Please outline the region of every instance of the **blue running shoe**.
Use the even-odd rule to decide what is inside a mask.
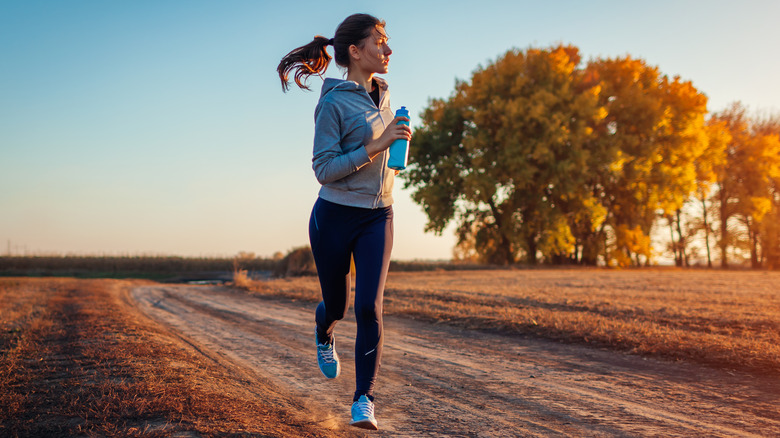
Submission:
[[[360,428],[372,430],[378,430],[377,422],[374,416],[374,404],[367,396],[362,395],[358,400],[352,404],[351,412],[352,418],[350,425]]]
[[[331,379],[338,377],[340,373],[340,361],[335,349],[335,338],[332,338],[331,342],[327,344],[320,344],[317,339],[316,328],[315,329],[315,342],[317,345],[317,358],[320,371],[321,371],[326,378]]]

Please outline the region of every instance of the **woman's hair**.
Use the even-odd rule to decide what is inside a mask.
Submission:
[[[294,81],[300,88],[310,90],[306,82],[309,76],[316,74],[320,75],[325,72],[332,58],[326,51],[327,45],[333,45],[336,64],[347,69],[350,63],[349,48],[352,44],[361,48],[363,40],[371,35],[372,31],[377,27],[385,27],[385,22],[373,16],[366,14],[355,14],[346,18],[337,28],[334,38],[330,39],[320,36],[315,36],[313,41],[303,46],[296,48],[283,57],[278,66],[277,71],[281,80],[282,88],[285,93],[289,88],[289,75],[294,70]]]

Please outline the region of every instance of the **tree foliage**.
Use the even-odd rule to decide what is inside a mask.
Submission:
[[[593,147],[614,151],[614,158],[598,178],[604,204],[608,211],[608,223],[613,233],[613,246],[626,252],[626,257],[607,256],[608,261],[623,265],[634,256],[635,264],[640,264],[640,255],[646,264],[653,256],[650,245],[631,245],[625,238],[645,240],[650,236],[659,210],[664,216],[673,218],[695,187],[696,175],[695,161],[703,154],[707,144],[703,117],[706,112],[706,98],[688,82],[684,82],[677,78],[671,79],[639,60],[628,57],[593,61],[588,66],[589,81],[602,87],[600,102],[608,113],[598,128]]]
[[[599,157],[586,148],[594,127],[605,114],[598,104],[599,86],[583,87],[579,51],[570,45],[550,48],[508,52],[495,62],[474,72],[470,82],[459,82],[452,97],[447,100],[432,100],[422,116],[423,125],[415,131],[410,161],[415,163],[407,174],[407,185],[414,188],[414,200],[423,206],[429,218],[427,229],[440,233],[452,219],[457,221],[458,245],[471,245],[482,261],[493,263],[513,263],[521,257],[535,263],[538,252],[547,257],[572,254],[576,244],[573,226],[592,228],[599,226],[605,215],[603,208],[587,189],[587,181]]]
[[[780,207],[780,134],[780,120],[776,118],[757,122],[747,117],[747,110],[740,103],[735,103],[725,110],[712,116],[712,123],[718,123],[727,139],[720,164],[716,168],[716,191],[711,199],[717,207],[720,219],[720,236],[721,264],[725,267],[729,265],[729,259],[738,257],[740,248],[749,254],[751,267],[759,267],[766,263],[775,267],[778,248],[778,222]]]
[[[536,262],[540,259],[550,263],[573,262],[595,264],[599,257],[614,264],[648,263],[652,255],[649,237],[659,209],[669,214],[681,209],[689,195],[696,189],[697,173],[696,160],[705,153],[708,143],[705,122],[706,98],[688,82],[669,78],[640,60],[625,58],[592,61],[583,67],[577,47],[560,46],[543,49],[511,50],[487,66],[476,70],[469,81],[458,82],[450,99],[433,99],[422,114],[422,125],[415,130],[410,159],[414,164],[406,175],[406,186],[414,188],[413,199],[424,207],[429,219],[427,229],[440,233],[452,221],[457,222],[459,253],[476,253],[481,261],[493,263]]]

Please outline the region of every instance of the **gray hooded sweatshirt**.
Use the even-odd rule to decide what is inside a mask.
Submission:
[[[325,79],[320,98],[315,110],[315,129],[312,166],[318,181],[322,184],[318,197],[337,204],[365,208],[380,208],[389,206],[393,203],[392,192],[395,172],[387,167],[389,153],[386,149],[371,160],[364,146],[381,135],[394,117],[389,104],[388,84],[381,78],[373,77],[380,89],[379,108],[375,105],[365,88],[355,82],[330,78]]]

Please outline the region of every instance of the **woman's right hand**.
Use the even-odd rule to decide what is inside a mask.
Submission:
[[[380,137],[365,145],[368,156],[372,159],[381,152],[389,148],[393,141],[400,139],[410,140],[412,133],[410,126],[397,123],[400,121],[409,121],[409,118],[405,117],[395,117],[380,136]]]

